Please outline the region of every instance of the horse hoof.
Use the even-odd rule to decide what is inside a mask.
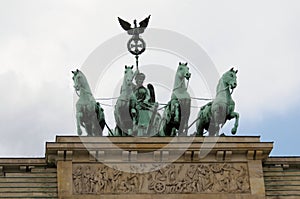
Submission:
[[[237,131],[236,129],[232,129],[231,133],[233,134],[231,135],[235,135]]]
[[[191,136],[198,137],[203,137],[203,133],[194,132]]]

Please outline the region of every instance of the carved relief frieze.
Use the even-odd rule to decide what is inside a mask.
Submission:
[[[163,166],[158,164],[128,164],[128,172],[123,171],[116,165],[109,167],[103,164],[73,164],[73,194],[99,194],[122,193],[150,193],[154,194],[189,193],[249,193],[250,191],[247,165],[243,163],[202,163],[200,164],[172,164]]]

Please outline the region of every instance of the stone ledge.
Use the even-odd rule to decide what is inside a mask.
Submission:
[[[102,197],[98,195],[94,195],[94,196],[90,195],[78,196],[74,195],[69,197],[67,196],[62,198],[67,199],[97,199],[101,198],[110,199],[142,199],[140,198],[147,199],[197,199],[201,198],[210,199],[228,199],[226,198],[235,199],[265,199],[265,196],[259,196],[247,194],[225,194],[227,195],[221,194],[171,194],[167,194],[169,195],[163,194],[158,194],[154,195],[148,194],[124,194],[122,195],[113,194],[109,195],[106,195]]]
[[[23,165],[25,166],[30,165],[34,165],[41,166],[46,164],[45,158],[0,158],[0,164],[1,166],[8,165],[12,165],[10,166],[17,165]]]
[[[208,137],[89,137],[67,136],[56,136],[56,142],[46,142],[46,157],[47,161],[52,163],[61,160],[65,161],[68,160],[77,162],[88,161],[97,161],[94,157],[101,161],[108,162],[113,160],[113,162],[141,162],[162,161],[167,162],[169,161],[174,162],[174,156],[178,156],[178,162],[211,161],[235,161],[262,160],[267,158],[273,147],[273,142],[260,142],[260,137],[256,136]]]
[[[170,141],[177,142],[192,142],[190,141],[197,142],[215,142],[215,140],[218,140],[218,142],[235,142],[233,143],[245,142],[249,143],[250,142],[260,142],[260,136],[237,136],[215,137],[194,137],[190,136],[182,137],[98,137],[76,136],[56,136],[56,141],[54,142],[66,142],[70,143],[77,142],[107,142],[108,140],[115,143],[115,142],[130,143],[151,143],[172,142]]]
[[[37,167],[45,167],[47,166],[45,158],[0,158],[0,175],[4,175],[4,172],[10,172],[14,171],[23,172],[29,171],[34,168]]]
[[[300,156],[277,156],[273,157],[275,156],[271,157],[273,156],[269,157],[264,161],[264,164],[269,164],[267,165],[275,164],[273,165],[280,164],[294,164],[296,165],[300,164]]]

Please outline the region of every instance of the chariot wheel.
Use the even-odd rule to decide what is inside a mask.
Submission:
[[[156,184],[154,186],[154,190],[158,193],[163,193],[164,192],[166,188],[165,184],[164,184],[161,182],[156,182]]]

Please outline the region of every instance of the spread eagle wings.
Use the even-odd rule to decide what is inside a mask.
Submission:
[[[132,30],[131,25],[131,24],[124,20],[119,17],[118,16],[118,20],[122,28],[126,31],[130,30],[131,28]]]
[[[148,26],[149,20],[151,15],[149,15],[149,16],[139,23],[141,29],[142,28],[146,28]]]
[[[139,27],[131,27],[131,24],[128,22],[124,20],[119,17],[118,16],[118,20],[121,26],[124,30],[128,32],[129,36],[130,35],[140,34],[143,33],[145,29],[148,25],[149,21],[151,15],[149,15],[149,16],[140,22],[139,23]]]

